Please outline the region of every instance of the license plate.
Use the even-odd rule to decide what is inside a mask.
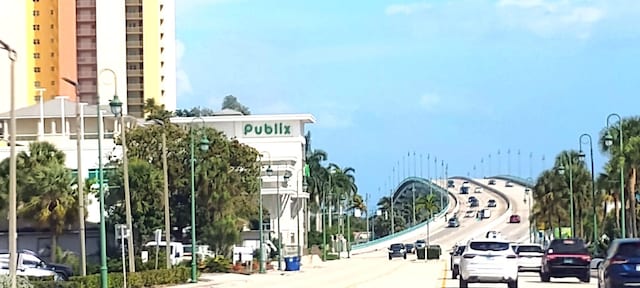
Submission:
[[[568,264],[569,264],[573,263],[573,259],[564,259],[563,263]]]

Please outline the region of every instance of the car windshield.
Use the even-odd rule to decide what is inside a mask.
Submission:
[[[490,199],[488,202],[492,203],[496,201],[494,199]]]
[[[557,253],[555,254],[564,253],[580,253],[578,254],[589,253],[585,245],[583,240],[577,239],[561,239],[563,240],[557,239],[559,240],[553,240],[549,247],[549,253]]]
[[[617,255],[628,257],[640,257],[640,240],[639,242],[621,243],[618,248],[616,252],[616,256]]]
[[[537,252],[541,253],[543,252],[541,247],[536,245],[519,245],[518,248],[517,252],[519,253],[522,252]]]
[[[466,247],[467,246],[458,246],[455,252],[456,255],[459,255],[463,253]]]
[[[483,251],[504,251],[509,249],[511,245],[509,243],[501,242],[485,241],[487,242],[473,242],[470,244],[470,248],[474,250]]]
[[[404,248],[404,245],[402,244],[392,244],[390,248],[393,250],[402,249]]]

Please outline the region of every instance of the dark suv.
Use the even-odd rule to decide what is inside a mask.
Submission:
[[[404,259],[408,258],[407,257],[407,252],[403,243],[397,243],[391,245],[388,252],[389,256],[388,255],[389,260],[392,260],[392,258],[401,257]]]
[[[542,261],[542,266],[540,276],[542,282],[549,282],[551,277],[558,278],[577,277],[581,282],[590,283],[590,269],[591,257],[583,240],[576,238],[569,239],[555,239],[551,241],[544,254]]]

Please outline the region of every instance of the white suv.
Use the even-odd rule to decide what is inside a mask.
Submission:
[[[519,271],[524,272],[540,272],[542,264],[542,257],[545,256],[541,245],[537,244],[519,244],[516,249],[516,253],[518,256],[518,261]]]
[[[497,239],[479,239],[469,241],[460,261],[459,268],[460,272],[459,285],[460,288],[467,288],[469,283],[507,283],[509,288],[518,288],[518,259],[509,241]]]

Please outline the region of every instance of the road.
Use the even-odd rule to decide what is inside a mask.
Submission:
[[[256,287],[293,288],[304,287],[367,288],[390,287],[406,284],[417,287],[458,288],[458,280],[450,279],[448,252],[444,251],[440,260],[417,260],[415,255],[409,255],[407,260],[397,259],[389,261],[385,249],[357,255],[353,255],[351,259],[326,262],[323,268],[304,269],[298,272],[270,273],[263,275],[244,276],[228,274],[215,277],[211,286],[198,286],[202,287]],[[484,188],[484,192],[475,195],[473,183],[469,195],[460,195],[458,191],[462,181],[457,179],[454,194],[461,204],[459,214],[461,221],[461,226],[457,228],[445,228],[440,225],[435,225],[430,239],[433,244],[439,244],[445,251],[457,242],[466,240],[472,237],[481,237],[489,230],[501,231],[504,237],[511,240],[528,242],[528,204],[523,203],[524,187],[516,185],[512,188],[505,186],[505,182],[498,180],[495,186],[489,186],[503,192],[508,198],[512,206],[512,212],[507,212],[520,215],[523,222],[519,224],[509,224],[506,217],[499,217],[507,211],[507,203],[500,197]],[[547,288],[551,285],[558,288],[587,288],[596,287],[595,280],[588,284],[581,283],[576,279],[552,279],[552,283],[541,283],[536,273],[520,273],[519,286],[529,288]],[[474,218],[464,218],[464,213],[467,209],[467,200],[470,194],[480,198],[482,208],[490,198],[498,201],[498,207],[492,209],[491,219],[478,221]],[[505,288],[507,284],[469,284],[473,287],[498,287]],[[486,184],[486,180],[480,179],[476,181]]]

